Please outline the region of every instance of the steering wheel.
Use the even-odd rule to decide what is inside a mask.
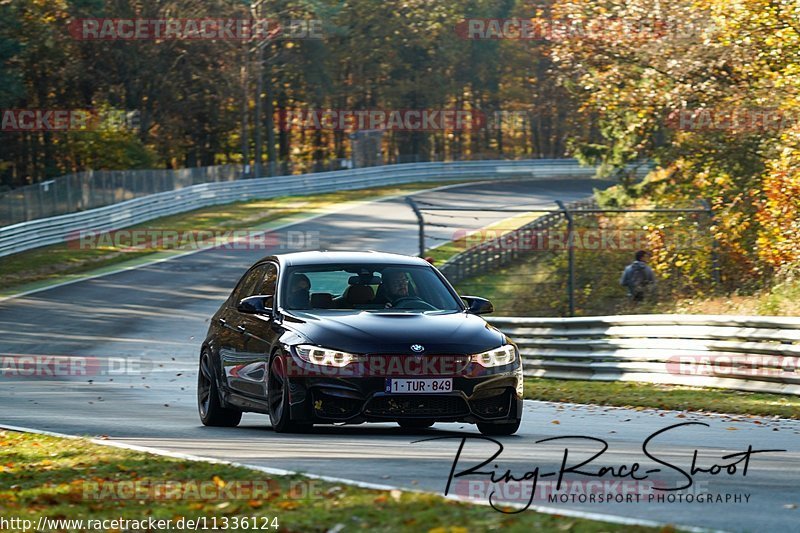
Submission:
[[[413,309],[432,310],[437,309],[429,303],[422,299],[416,296],[405,296],[399,298],[392,303],[392,308],[399,309]],[[409,306],[403,304],[408,304],[410,303],[421,304],[421,306],[417,305]]]

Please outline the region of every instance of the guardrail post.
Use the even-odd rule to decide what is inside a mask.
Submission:
[[[414,200],[410,196],[405,198],[406,203],[410,206],[417,218],[418,223],[419,227],[419,257],[424,258],[425,256],[425,247],[424,218],[418,206]]]
[[[24,207],[24,216],[26,221],[30,221],[33,218],[30,213],[30,210],[28,198],[26,191],[23,190],[22,195]]]
[[[712,232],[712,248],[711,252],[712,270],[712,278],[717,285],[719,285],[721,281],[721,277],[719,261],[719,242]],[[709,217],[709,220],[712,226],[714,222],[714,214],[708,201],[704,199],[700,200],[706,211]]]
[[[39,217],[47,217],[46,213],[45,215],[42,187],[40,183],[37,192],[37,203],[39,211]]]
[[[104,171],[102,172],[103,192],[104,190],[103,204],[100,205],[109,205],[113,203],[113,180],[110,174]]]
[[[73,197],[71,187],[71,182],[72,178],[71,176],[64,180],[66,187],[66,214],[74,210],[73,203]]]
[[[556,202],[558,206],[562,211],[567,220],[568,226],[568,233],[567,237],[568,241],[568,271],[569,269],[567,286],[569,307],[569,317],[574,317],[575,313],[574,292],[574,277],[575,273],[574,256],[574,220],[570,212],[561,200],[557,200]]]

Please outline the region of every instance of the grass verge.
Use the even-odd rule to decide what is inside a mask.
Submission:
[[[43,515],[51,519],[169,519],[176,525],[180,519],[205,519],[209,525],[212,519],[233,524],[235,517],[256,519],[259,530],[273,531],[272,520],[277,517],[278,531],[326,531],[333,530],[461,532],[500,529],[511,531],[655,531],[649,528],[625,526],[537,513],[531,511],[513,515],[500,513],[488,507],[451,501],[435,495],[366,489],[314,480],[300,476],[270,477],[256,471],[230,466],[178,460],[118,448],[101,446],[85,441],[0,431],[0,516],[32,520],[35,525]],[[229,493],[250,496],[243,498],[219,498],[227,486]],[[131,486],[138,487],[136,497],[123,498]],[[159,493],[157,487],[170,487],[163,493],[171,498],[152,498]],[[248,493],[247,487],[254,488],[269,486],[269,490]],[[211,498],[176,497],[200,493]],[[264,530],[261,517],[265,517],[270,526]]]
[[[525,378],[525,399],[638,408],[655,408],[673,410],[768,416],[778,416],[784,418],[800,419],[800,397],[776,394],[735,391],[731,390],[630,382],[606,382]]]
[[[432,183],[414,183],[304,196],[293,196],[234,203],[210,207],[152,220],[127,229],[166,229],[180,232],[219,231],[258,229],[269,223],[277,224],[295,217],[314,214],[336,205],[348,202],[376,199],[454,183],[452,180]],[[163,252],[165,248],[122,249],[111,246],[100,246],[83,249],[74,244],[65,243],[40,248],[4,257],[0,263],[0,293],[9,294],[17,287],[36,282],[46,282],[134,260],[141,259],[156,253]]]
[[[786,279],[777,282],[755,291],[735,291],[731,294],[715,295],[704,297],[680,299],[673,302],[664,302],[659,307],[659,312],[689,314],[714,314],[788,316],[800,316],[800,281],[793,279]]]

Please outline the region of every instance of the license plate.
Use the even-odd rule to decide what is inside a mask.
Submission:
[[[448,393],[453,391],[453,378],[435,379],[430,379],[399,378],[386,380],[385,392],[390,393],[413,394]]]

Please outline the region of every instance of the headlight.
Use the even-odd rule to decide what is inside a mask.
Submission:
[[[361,361],[360,356],[337,350],[329,349],[311,345],[299,345],[295,347],[296,352],[301,359],[306,362],[317,365],[339,367],[343,367],[351,363]]]
[[[502,347],[477,354],[471,355],[471,361],[486,367],[490,367],[501,366],[513,363],[516,358],[516,351],[513,345],[504,345]]]

